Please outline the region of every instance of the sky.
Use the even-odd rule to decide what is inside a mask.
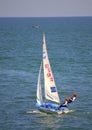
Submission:
[[[0,17],[59,17],[76,16],[92,16],[92,0],[0,0]]]

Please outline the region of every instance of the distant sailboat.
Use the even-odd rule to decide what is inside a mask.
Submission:
[[[64,107],[59,110],[57,108],[59,107],[60,101],[59,95],[57,89],[54,78],[51,68],[48,56],[46,45],[45,34],[43,34],[43,58],[40,68],[38,77],[37,90],[37,100],[36,107],[37,107],[39,111],[52,114],[54,113],[55,114],[59,114],[66,113],[70,110],[68,108]],[[43,64],[44,80],[44,90],[45,98],[44,100],[42,96],[41,83],[41,74],[42,66]]]
[[[38,25],[32,25],[32,28],[40,28],[40,26]]]

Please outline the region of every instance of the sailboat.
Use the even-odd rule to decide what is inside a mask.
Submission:
[[[60,104],[60,100],[56,84],[54,78],[51,67],[47,51],[46,44],[45,34],[43,34],[43,56],[39,71],[38,79],[37,88],[37,101],[36,106],[40,112],[42,112],[50,114],[59,114],[66,113],[70,110],[68,108],[64,107],[62,107],[62,108],[58,110],[58,108]],[[43,68],[44,85],[43,90],[44,88],[44,97],[45,97],[43,100],[43,95],[41,82],[41,78],[42,68]]]

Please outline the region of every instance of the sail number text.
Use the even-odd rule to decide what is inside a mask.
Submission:
[[[50,81],[53,81],[53,76],[52,78],[51,70],[49,64],[45,64],[45,69],[47,69],[47,73],[46,74]]]

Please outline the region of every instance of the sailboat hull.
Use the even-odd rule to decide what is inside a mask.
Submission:
[[[63,111],[62,109],[60,110],[56,110],[51,108],[39,107],[38,111],[39,110],[41,112],[43,112],[49,114],[64,114],[69,113],[69,109],[66,109],[66,107]]]
[[[56,110],[43,107],[39,107],[39,109],[38,110],[45,113],[50,114],[57,114],[57,111]]]
[[[39,105],[37,106],[36,104],[36,106],[40,112],[46,113],[49,114],[64,114],[69,112],[69,109],[67,107],[63,107],[60,109],[59,110],[57,109],[59,105],[58,104],[46,103],[41,104],[43,105]]]

